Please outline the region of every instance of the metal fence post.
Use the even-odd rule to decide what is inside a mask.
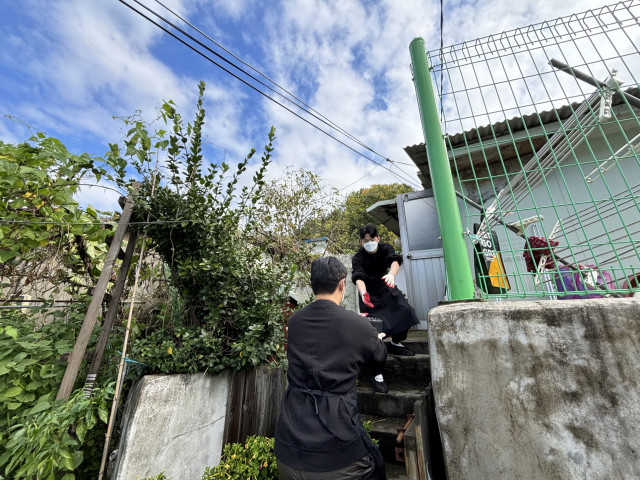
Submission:
[[[429,167],[438,216],[444,254],[445,265],[449,283],[451,300],[473,299],[474,295],[474,286],[458,207],[452,177],[436,104],[427,60],[424,40],[419,37],[412,41],[409,48],[411,57],[416,92],[429,163]]]

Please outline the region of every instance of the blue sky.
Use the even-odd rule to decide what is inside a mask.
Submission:
[[[30,135],[23,123],[60,139],[72,151],[103,155],[109,144],[122,140],[122,123],[112,116],[127,116],[139,110],[151,121],[161,101],[172,99],[186,116],[193,111],[199,79],[207,83],[206,93],[208,157],[213,161],[240,161],[253,146],[260,152],[271,124],[276,127],[276,149],[270,176],[275,179],[289,165],[316,171],[327,184],[347,192],[373,184],[418,180],[402,148],[423,141],[410,69],[409,44],[414,37],[424,37],[428,49],[439,48],[440,2],[419,0],[356,1],[286,0],[264,2],[249,0],[162,0],[165,4],[241,59],[263,73],[337,125],[379,153],[402,164],[387,165],[393,173],[351,151],[246,86],[172,38],[117,0],[34,0],[6,1],[0,3],[0,140],[17,143]],[[483,1],[445,0],[444,44],[449,45],[612,3],[593,0],[487,0]],[[84,188],[79,201],[104,210],[118,210],[116,193],[96,188]],[[361,148],[335,131],[330,133],[380,164],[383,159]],[[184,26],[155,0],[139,2]],[[317,125],[316,120],[296,110]],[[211,43],[210,48],[225,53]]]

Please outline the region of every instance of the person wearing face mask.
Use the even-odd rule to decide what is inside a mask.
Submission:
[[[392,339],[387,347],[388,353],[392,355],[414,356],[413,352],[401,343],[407,336],[408,330],[419,322],[414,309],[407,302],[403,294],[395,285],[395,278],[402,262],[402,256],[396,253],[391,245],[380,242],[380,237],[375,226],[371,224],[359,228],[360,241],[362,246],[352,258],[352,280],[356,285],[360,294],[359,296],[360,312],[382,320],[382,331]],[[382,374],[377,374],[373,385],[377,392],[386,390],[386,385],[376,385],[383,380]]]
[[[384,461],[378,448],[372,444],[359,419],[356,391],[356,382],[360,368],[365,365],[381,369],[387,354],[381,336],[365,318],[340,306],[346,290],[347,269],[337,258],[326,256],[313,261],[311,267],[311,286],[315,296],[314,301],[292,315],[288,324],[288,386],[282,402],[275,433],[274,450],[278,464],[279,478],[283,480],[385,479]]]

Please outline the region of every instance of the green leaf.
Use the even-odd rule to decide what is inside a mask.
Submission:
[[[76,434],[80,442],[83,443],[87,432],[87,427],[85,423],[82,423],[77,426],[76,430]]]
[[[24,404],[20,402],[11,402],[7,404],[6,405],[7,410],[11,411],[15,410],[19,408]]]
[[[70,452],[66,450],[61,450],[59,453],[63,460],[63,465],[64,469],[71,471],[73,471],[74,468],[73,463],[73,458]]]
[[[97,422],[96,416],[93,413],[90,409],[88,409],[85,415],[85,419],[86,425],[89,430],[93,428]]]
[[[23,392],[23,388],[19,386],[15,386],[6,390],[2,395],[7,398],[11,398],[15,397]]]
[[[83,452],[81,451],[77,451],[73,453],[73,463],[74,467],[73,470],[75,470],[82,462],[84,458],[83,456]]]
[[[0,251],[0,263],[5,263],[10,260],[18,256],[18,252],[14,251]]]
[[[109,416],[107,409],[100,406],[98,409],[98,415],[101,421],[106,424],[108,423],[108,414]]]
[[[14,340],[17,339],[18,334],[18,330],[15,328],[11,326],[7,326],[5,327],[4,328],[4,333],[8,336],[14,339]]]
[[[51,406],[49,402],[45,401],[42,402],[38,403],[29,411],[30,416],[31,415],[41,412],[48,409]]]

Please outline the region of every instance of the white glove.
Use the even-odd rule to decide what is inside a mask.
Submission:
[[[395,284],[395,277],[392,273],[388,273],[382,277],[386,284],[389,288],[394,288]]]

